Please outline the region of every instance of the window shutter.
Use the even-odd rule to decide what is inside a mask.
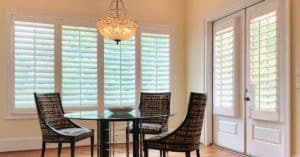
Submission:
[[[214,31],[213,40],[214,40],[213,49],[213,110],[214,114],[236,117],[239,116],[239,105],[241,104],[244,91],[240,88],[243,84],[241,76],[239,75],[242,69],[238,67],[240,63],[239,61],[242,57],[243,48],[239,43],[243,41],[242,36],[240,36],[242,32],[242,17],[241,13],[237,13],[228,17],[215,22],[213,27]]]
[[[63,104],[66,106],[78,107],[83,106],[96,106],[97,104],[98,87],[97,72],[97,32],[96,28],[81,27],[67,26],[62,26],[62,82]]]
[[[141,74],[142,80],[142,91],[151,92],[155,92],[170,91],[170,61],[169,57],[170,49],[170,42],[169,35],[164,34],[160,34],[142,33],[141,42],[141,46],[142,52],[141,56],[142,58],[141,63],[142,65],[141,69],[142,76]]]
[[[54,39],[55,29],[53,24],[39,23],[30,22],[22,21],[14,21],[14,72],[15,80],[14,78],[15,108],[27,108],[34,107],[34,103],[33,92],[41,92],[45,93],[54,91],[54,50],[55,48],[54,43]]]
[[[234,31],[233,27],[229,27],[227,28],[226,28],[216,32],[215,37],[215,51],[214,55],[216,56],[214,58],[215,62],[214,69],[215,95],[214,93],[215,98],[214,105],[219,108],[222,109],[227,108],[227,110],[233,107],[234,105],[234,83],[235,83],[234,79],[235,75],[234,73],[235,69],[234,66],[235,66],[234,62],[235,58],[234,51]]]
[[[248,70],[249,78],[248,82],[249,94],[252,99],[250,103],[252,108],[251,109],[251,118],[256,119],[266,120],[273,121],[280,121],[280,95],[284,95],[284,93],[280,93],[279,86],[280,88],[280,80],[279,76],[280,72],[280,67],[284,65],[280,63],[280,57],[284,57],[280,55],[279,30],[279,24],[278,11],[275,3],[270,3],[270,5],[266,5],[266,7],[260,7],[256,8],[256,12],[254,9],[250,10],[247,18],[248,26],[248,51],[249,72]]]
[[[251,59],[250,57],[251,75],[251,81],[255,91],[254,101],[255,103],[255,110],[262,111],[276,111],[278,102],[277,92],[278,86],[278,79],[277,74],[279,69],[277,67],[277,41],[276,12],[274,11],[258,17],[251,19],[250,24],[250,51]]]
[[[135,105],[135,71],[136,73],[135,66],[135,37],[127,41],[123,41],[118,45],[113,41],[104,40],[104,102],[105,106],[118,105]]]

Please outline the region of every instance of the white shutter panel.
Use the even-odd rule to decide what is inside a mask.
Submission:
[[[151,92],[157,92],[170,91],[170,55],[170,40],[169,35],[165,34],[160,34],[142,33],[141,42],[142,53],[141,58],[142,58],[141,63],[142,65],[141,70],[142,76],[141,74],[142,80],[142,91]]]
[[[39,23],[30,22],[22,21],[14,21],[14,64],[15,77],[14,84],[15,88],[14,92],[15,102],[15,108],[29,108],[34,107],[34,103],[33,92],[40,92],[45,93],[54,91],[54,50],[55,48],[54,43],[54,39],[55,29],[53,24]]]
[[[104,40],[104,102],[105,106],[118,105],[135,105],[135,71],[136,73],[135,66],[135,39],[134,37],[127,41],[123,41],[118,45],[113,41]]]
[[[62,26],[62,84],[63,104],[66,106],[76,107],[85,106],[97,106],[98,85],[97,74],[97,32],[96,28],[81,27],[67,26]]]
[[[236,14],[221,20],[214,23],[214,34],[213,57],[213,61],[214,65],[213,72],[213,100],[214,114],[230,116],[236,117],[238,113],[237,114],[238,105],[240,105],[241,95],[239,95],[239,87],[241,83],[238,74],[240,69],[236,66],[238,66],[239,53],[241,52],[241,48],[238,46],[239,38],[239,31],[241,27],[241,21],[240,14]]]
[[[248,41],[247,45],[248,49],[248,60],[249,66],[248,73],[249,77],[248,84],[248,90],[251,100],[249,103],[251,107],[251,118],[258,119],[274,121],[280,121],[280,96],[279,92],[280,80],[279,81],[280,65],[279,59],[280,57],[279,42],[279,38],[278,11],[275,3],[271,3],[263,7],[256,7],[258,8],[249,9],[248,14],[247,20],[248,32]]]

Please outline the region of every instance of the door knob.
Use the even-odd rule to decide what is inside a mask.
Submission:
[[[245,97],[244,101],[245,100],[246,101],[250,101],[250,97]]]

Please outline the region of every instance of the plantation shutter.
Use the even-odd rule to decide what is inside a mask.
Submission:
[[[69,26],[62,26],[62,83],[63,105],[72,107],[89,106],[97,106],[98,85],[97,72],[97,32],[96,28],[81,27]]]
[[[135,81],[136,83],[135,77],[136,73],[135,66],[135,39],[134,37],[127,41],[123,41],[118,45],[113,41],[104,40],[104,102],[105,106],[120,105],[135,105]]]
[[[54,45],[55,31],[54,24],[40,23],[31,22],[25,21],[14,21],[14,76],[14,100],[16,108],[30,108],[34,107],[34,102],[33,93],[38,92],[45,93],[54,91],[54,51],[55,47]]]
[[[248,91],[251,98],[250,104],[251,108],[251,116],[253,119],[257,119],[275,121],[279,121],[280,119],[280,85],[280,80],[279,76],[281,64],[280,63],[280,50],[279,25],[278,10],[276,6],[271,4],[264,7],[259,7],[255,9],[249,9],[248,14],[247,20],[248,32],[248,42],[247,46],[248,52],[248,59],[249,67],[248,72],[249,76],[248,85]]]
[[[221,20],[214,23],[214,30],[213,61],[214,65],[213,72],[213,98],[214,114],[230,116],[237,116],[237,107],[239,103],[239,99],[237,96],[239,88],[238,87],[240,83],[238,77],[238,70],[239,72],[237,61],[238,60],[240,51],[237,42],[239,42],[238,31],[241,26],[240,21],[240,15],[233,15],[229,17]]]
[[[170,55],[170,39],[169,35],[165,34],[142,33],[141,38],[141,49],[142,53],[141,56],[141,60],[142,68],[141,66],[142,87],[142,91],[145,92],[159,92],[170,91]]]

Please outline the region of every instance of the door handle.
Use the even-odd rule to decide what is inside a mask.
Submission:
[[[251,100],[250,97],[245,97],[244,100],[248,102]]]

